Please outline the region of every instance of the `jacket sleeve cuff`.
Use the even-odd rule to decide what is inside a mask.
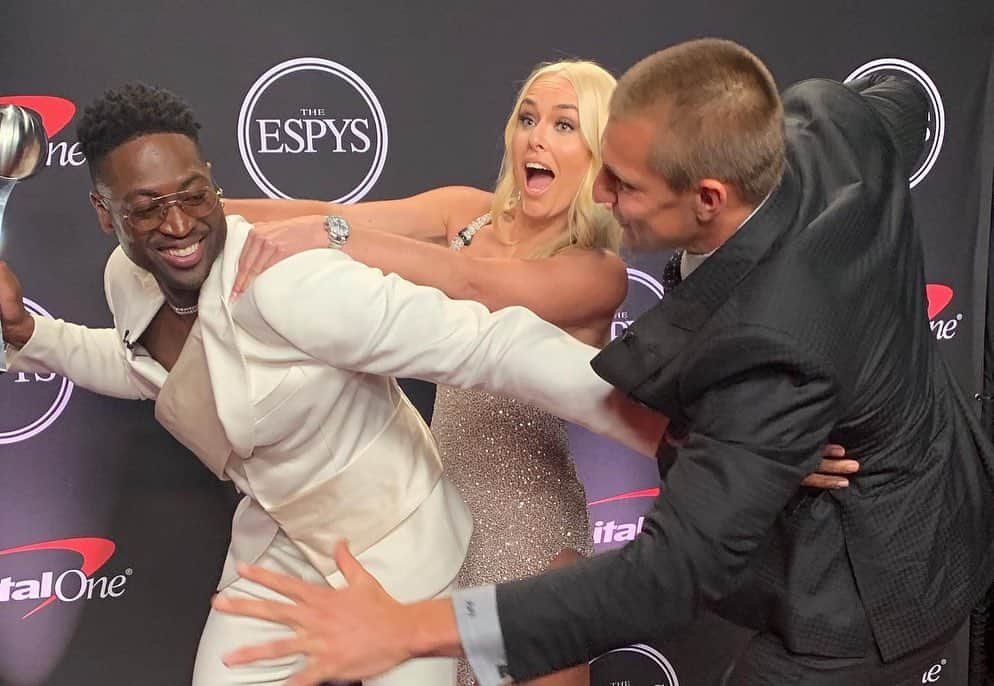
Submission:
[[[508,671],[505,646],[497,609],[495,585],[460,590],[455,592],[452,597],[458,629],[465,654],[481,686],[505,686],[513,683]]]

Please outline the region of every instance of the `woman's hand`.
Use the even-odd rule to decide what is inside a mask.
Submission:
[[[290,256],[306,250],[328,247],[329,243],[325,228],[323,215],[309,215],[288,219],[257,223],[250,232],[240,255],[237,273],[231,295],[232,299],[240,296],[257,276],[276,263]]]

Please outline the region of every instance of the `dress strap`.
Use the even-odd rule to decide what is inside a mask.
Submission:
[[[474,235],[484,226],[491,222],[491,213],[488,212],[472,221],[469,225],[458,231],[455,237],[450,241],[450,247],[452,250],[459,251],[470,244]]]

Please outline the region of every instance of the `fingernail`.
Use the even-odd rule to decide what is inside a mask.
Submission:
[[[839,489],[843,488],[848,487],[849,483],[848,480],[840,480],[836,481],[833,487]]]

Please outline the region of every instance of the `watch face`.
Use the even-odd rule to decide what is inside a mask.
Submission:
[[[336,216],[328,216],[325,223],[329,238],[336,245],[341,246],[346,241],[350,234],[350,227],[348,223],[344,218]]]

